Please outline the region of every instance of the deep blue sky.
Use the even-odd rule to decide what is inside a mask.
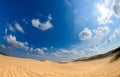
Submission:
[[[119,43],[120,35],[120,29],[119,22],[120,14],[119,9],[120,5],[116,4],[120,2],[119,0],[96,0],[92,1],[88,0],[5,0],[1,0],[0,3],[0,46],[1,52],[5,53],[9,55],[21,57],[27,57],[37,59],[46,59],[58,61],[64,60],[68,60],[77,58],[82,57],[89,56],[93,55],[107,52],[120,46],[120,41]]]

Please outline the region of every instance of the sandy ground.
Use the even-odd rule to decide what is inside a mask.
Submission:
[[[108,57],[103,59],[94,60],[90,61],[76,62],[63,63],[59,63],[48,61],[39,61],[30,59],[26,59],[11,57],[0,55],[0,77],[120,77],[120,60],[116,61],[112,63],[109,63],[109,62],[111,58],[112,57]]]

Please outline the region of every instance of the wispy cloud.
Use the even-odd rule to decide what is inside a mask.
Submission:
[[[8,24],[8,27],[10,31],[15,32],[15,29],[12,25]]]
[[[8,27],[8,31],[9,30],[13,32],[17,31],[16,30],[22,33],[26,33],[25,32],[20,24],[16,22],[13,27],[12,25],[7,23]]]
[[[66,49],[60,49],[50,54],[51,55],[55,57],[61,58],[62,57],[72,57],[70,58],[76,57],[81,55],[81,52],[77,51],[73,49],[68,50]]]
[[[89,47],[84,49],[78,50],[75,49],[77,48],[69,49],[61,49],[57,50],[54,52],[53,52],[48,56],[54,57],[52,58],[57,58],[55,59],[60,61],[67,60],[71,60],[83,57],[87,57],[98,53],[99,51],[98,52],[99,49],[98,48],[94,46],[95,47]]]
[[[15,23],[15,26],[18,31],[22,33],[25,33],[23,29],[20,25],[19,23]]]
[[[120,25],[119,27],[115,29],[112,35],[108,38],[107,43],[109,43],[113,41],[119,34],[120,36]]]

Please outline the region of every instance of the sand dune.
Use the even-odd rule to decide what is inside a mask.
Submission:
[[[112,57],[108,57],[100,59],[89,61],[83,61],[63,63],[60,63],[48,61],[40,61],[29,59],[25,59],[12,57],[0,55],[0,77],[120,77],[120,60],[110,63],[109,62]]]

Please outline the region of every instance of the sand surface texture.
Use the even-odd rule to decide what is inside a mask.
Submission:
[[[109,60],[110,62],[111,57],[107,57],[102,59],[100,59],[89,61],[83,61],[63,63],[60,63],[48,61],[47,60],[45,61],[40,61],[29,59],[18,58],[6,56],[0,55],[0,77],[120,77],[120,60],[118,60],[114,62],[110,63]]]

